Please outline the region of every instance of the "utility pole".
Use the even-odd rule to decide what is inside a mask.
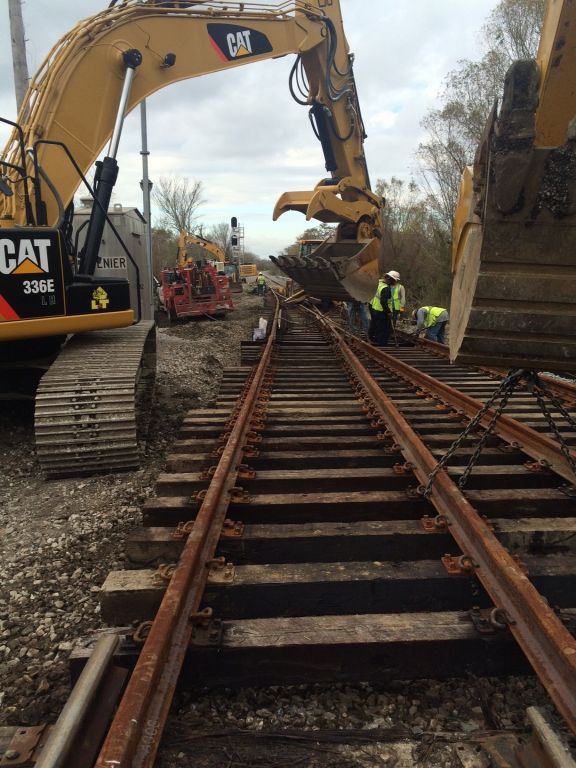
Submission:
[[[146,99],[140,103],[141,130],[141,136],[142,148],[140,153],[142,157],[142,163],[143,177],[140,185],[143,192],[143,211],[146,222],[146,256],[150,297],[150,305],[147,309],[151,314],[148,319],[153,319],[154,315],[154,293],[152,249],[151,216],[150,195],[153,184],[149,179],[148,168],[148,159],[149,155],[147,135],[147,124]]]
[[[27,90],[29,79],[26,54],[24,28],[21,4],[21,0],[8,0],[10,26],[12,49],[15,92],[17,105],[17,110],[19,111]]]

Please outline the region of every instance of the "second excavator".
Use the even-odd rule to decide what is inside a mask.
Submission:
[[[170,320],[174,320],[195,317],[222,317],[234,309],[229,279],[224,272],[225,254],[219,246],[204,238],[180,231],[177,263],[175,267],[162,269],[161,276],[162,305]],[[189,245],[197,245],[219,260],[212,262],[201,259],[195,259],[188,254]]]

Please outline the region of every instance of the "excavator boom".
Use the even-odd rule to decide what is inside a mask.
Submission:
[[[321,179],[312,191],[284,193],[274,211],[274,219],[287,210],[299,210],[307,216],[338,224],[338,251],[333,264],[328,243],[317,263],[306,264],[300,277],[306,288],[306,270],[322,274],[345,296],[342,280],[349,277],[344,260],[362,251],[378,235],[382,199],[371,192],[363,148],[364,130],[353,76],[352,63],[344,33],[338,0],[285,3],[276,6],[257,3],[201,2],[175,2],[126,0],[78,24],[53,48],[30,87],[19,117],[26,147],[35,147],[44,178],[50,179],[50,190],[44,189],[42,210],[35,211],[37,223],[55,226],[81,181],[72,163],[53,142],[62,142],[85,175],[112,135],[115,115],[108,105],[118,103],[124,54],[129,50],[140,52],[143,61],[136,72],[126,107],[127,113],[146,97],[173,82],[291,53],[297,56],[291,79],[292,96],[308,108],[324,155],[328,177]],[[0,226],[30,223],[30,182],[23,179],[29,174],[11,169],[22,164],[20,139],[16,131],[3,156],[10,165],[7,175],[15,194],[11,197],[0,196]],[[377,275],[377,263],[367,267],[379,251],[372,243],[369,260],[361,261],[359,268],[370,273],[371,288]],[[302,70],[308,83],[307,91],[298,91]]]
[[[187,245],[195,245],[209,252],[218,261],[222,263],[226,261],[226,254],[217,244],[200,236],[189,234],[185,231],[181,231],[179,236],[178,251],[178,267],[185,267],[188,261],[187,250]]]

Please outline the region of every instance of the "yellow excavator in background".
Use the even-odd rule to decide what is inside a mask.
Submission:
[[[214,265],[218,271],[223,272],[228,280],[231,292],[242,293],[242,286],[239,267],[237,263],[227,259],[225,251],[215,243],[198,235],[190,234],[181,230],[179,237],[177,266],[184,267],[191,259],[186,247],[191,245],[197,246],[211,254],[214,261]]]
[[[215,243],[197,235],[190,234],[182,230],[179,236],[177,266],[184,267],[189,260],[187,250],[187,246],[191,245],[195,245],[210,253],[213,257],[214,261],[223,264],[226,262],[226,255],[223,249]]]
[[[515,62],[507,73],[500,110],[495,106],[489,118],[472,167],[466,169],[462,179],[453,235],[453,262],[454,278],[451,304],[450,341],[451,359],[467,363],[576,372],[576,74],[576,4],[567,0],[548,0],[537,59]]]
[[[368,299],[376,279],[382,198],[371,192],[363,148],[364,132],[348,46],[346,42],[338,0],[319,0],[271,5],[214,1],[180,2],[125,0],[78,24],[54,47],[31,83],[15,124],[12,135],[0,160],[0,354],[9,390],[21,392],[20,383],[11,377],[34,365],[40,371],[52,364],[39,385],[36,404],[36,433],[39,459],[49,475],[134,466],[138,460],[135,413],[139,381],[149,381],[153,352],[153,323],[139,321],[130,305],[127,281],[95,278],[99,247],[118,168],[116,157],[125,114],[154,92],[177,81],[291,53],[297,54],[288,85],[295,100],[307,106],[330,173],[310,191],[284,193],[275,208],[274,219],[289,209],[339,226],[333,242],[323,245],[320,259],[308,268],[310,283],[328,295],[348,296],[344,283],[354,274],[353,287]],[[76,253],[71,235],[72,199],[88,171],[109,141],[107,153],[96,165],[92,212],[81,252]],[[306,286],[306,268],[300,278]]]

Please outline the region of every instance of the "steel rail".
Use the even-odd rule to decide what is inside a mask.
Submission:
[[[513,635],[573,733],[576,733],[576,641],[544,599],[533,586],[518,563],[499,542],[487,521],[484,520],[445,471],[441,469],[429,497],[437,512],[446,522],[446,527],[466,557],[469,573],[477,576],[496,606],[505,612],[503,616]],[[343,335],[321,315],[319,319],[331,336],[348,366],[351,375],[365,393],[364,398],[371,401],[421,484],[425,485],[437,462],[407,421],[346,342]]]
[[[106,634],[99,638],[89,659],[73,689],[50,735],[35,764],[36,768],[62,768],[70,758],[70,751],[100,688],[104,676],[108,670],[113,659],[113,655],[119,643],[119,636],[112,634]]]
[[[437,397],[449,405],[462,412],[472,420],[484,406],[482,402],[421,371],[407,363],[363,341],[345,331],[344,335],[355,346],[398,376]],[[509,416],[502,414],[497,417],[493,432],[507,442],[517,444],[519,449],[538,462],[545,461],[553,471],[572,484],[576,484],[576,476],[571,469],[559,444],[549,437],[538,432],[532,428]],[[480,422],[484,427],[490,423],[495,413],[493,409],[488,409]],[[576,461],[576,451],[570,450],[570,454]],[[318,315],[317,310],[307,310]],[[326,318],[327,323],[333,322]]]
[[[152,768],[178,679],[192,633],[192,616],[199,608],[208,572],[206,565],[214,556],[233,490],[236,486],[238,472],[271,358],[276,335],[279,304],[276,300],[274,319],[260,360],[246,389],[244,399],[238,410],[237,415],[175,570],[173,574],[96,762],[96,768],[110,768],[115,765],[124,768]]]
[[[569,381],[556,378],[540,373],[539,376],[555,394],[569,402],[576,403],[576,384]],[[396,333],[410,340],[418,346],[430,351],[434,355],[449,360],[449,348],[445,345],[429,339],[419,337],[415,338],[406,332],[396,329]],[[474,368],[502,378],[507,375],[507,371],[497,368],[475,365]]]

